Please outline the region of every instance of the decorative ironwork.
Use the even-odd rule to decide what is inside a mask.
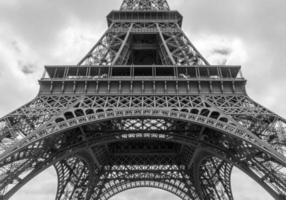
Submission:
[[[58,176],[57,200],[75,199],[86,200],[108,199],[117,194],[128,189],[140,187],[154,187],[168,191],[185,200],[233,200],[230,181],[231,173],[234,166],[242,170],[256,181],[276,199],[286,199],[286,120],[260,105],[247,96],[245,89],[246,80],[242,77],[239,66],[211,66],[191,43],[181,29],[182,17],[178,12],[170,10],[166,0],[124,0],[120,11],[114,11],[107,17],[109,27],[100,40],[77,66],[46,66],[46,74],[40,81],[40,93],[35,99],[15,111],[0,119],[0,199],[8,199],[30,180],[49,167],[54,165]]]
[[[167,11],[169,10],[169,6],[166,0],[124,0],[121,6],[121,10],[126,10],[137,11],[141,10],[145,11],[154,10],[161,11],[159,10]]]

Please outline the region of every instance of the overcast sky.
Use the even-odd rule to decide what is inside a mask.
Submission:
[[[0,0],[0,115],[2,116],[32,99],[38,92],[37,80],[41,77],[44,65],[57,64],[76,64],[94,44],[106,29],[105,16],[113,9],[118,9],[122,0]],[[285,94],[286,84],[285,74],[286,56],[286,28],[285,24],[286,14],[285,10],[286,0],[168,0],[171,8],[180,11],[184,17],[183,28],[191,40],[212,64],[221,64],[242,65],[244,75],[248,80],[247,92],[252,98],[281,115],[286,116]],[[51,169],[33,181],[12,199],[19,200],[27,199],[34,200],[39,199],[44,200],[53,199],[55,191],[55,172]],[[267,200],[272,199],[267,195],[252,182],[236,171],[233,186],[238,200],[256,199]],[[149,192],[148,199],[174,199],[169,194],[155,190],[140,190],[121,194],[118,199],[146,199],[145,193]]]

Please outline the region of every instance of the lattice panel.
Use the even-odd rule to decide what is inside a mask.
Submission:
[[[83,200],[85,199],[89,188],[90,178],[90,170],[86,163],[80,159],[75,157],[76,158],[70,158],[66,160],[63,160],[58,163],[54,164],[58,175],[58,188],[56,198],[58,200],[74,199]]]
[[[121,53],[121,46],[127,45],[126,44],[126,40],[123,40],[128,36],[126,32],[115,32],[110,30],[114,27],[111,25],[108,30],[107,30],[96,44],[88,53],[79,63],[78,65],[109,65],[113,64],[114,59],[118,59],[117,58],[118,53]]]
[[[0,155],[13,143],[18,142],[37,129],[42,125],[53,117],[60,113],[69,106],[78,101],[80,97],[74,96],[40,96],[34,100],[15,111],[4,117],[0,119]]]
[[[151,140],[158,139],[170,141],[183,141],[189,145],[193,145],[191,149],[186,147],[171,149],[176,153],[182,153],[182,156],[167,156],[157,155],[143,156],[122,156],[114,157],[110,156],[111,151],[99,146],[91,147],[93,153],[95,166],[100,167],[100,163],[111,167],[104,170],[115,170],[112,165],[118,166],[116,170],[133,170],[133,165],[138,166],[140,162],[143,171],[134,176],[140,180],[134,180],[130,177],[132,184],[128,184],[128,187],[141,183],[141,178],[152,179],[155,175],[148,173],[143,170],[162,170],[161,166],[173,164],[177,162],[181,163],[182,171],[192,169],[193,163],[199,163],[190,158],[198,155],[193,148],[200,148],[199,142],[195,138],[201,138],[205,146],[215,146],[219,149],[224,149],[224,153],[218,152],[217,155],[222,156],[227,156],[229,151],[232,158],[224,157],[231,162],[236,163],[243,167],[251,173],[257,174],[257,178],[260,182],[265,184],[274,189],[277,194],[284,194],[286,186],[284,174],[285,167],[273,159],[270,154],[263,153],[256,147],[229,136],[221,134],[211,129],[201,129],[193,125],[179,121],[158,119],[118,119],[113,121],[103,122],[96,125],[87,125],[81,128],[77,128],[64,135],[59,135],[50,141],[37,143],[33,146],[28,147],[16,155],[7,158],[0,164],[0,168],[4,170],[11,166],[9,163],[14,165],[12,174],[18,174],[14,178],[20,177],[22,173],[32,170],[31,174],[35,173],[38,169],[34,167],[38,166],[37,162],[42,163],[43,167],[48,163],[47,159],[57,152],[71,152],[67,149],[74,148],[79,144],[83,145],[84,149],[88,149],[86,143],[94,141],[125,141],[143,138]],[[219,194],[226,190],[230,200],[230,192],[227,180],[231,169],[231,165],[220,164],[218,159],[204,162],[211,164],[201,165],[202,171],[206,170],[203,166],[210,168],[208,173],[212,174],[214,166],[219,170],[213,175],[218,176],[223,176],[217,179],[223,181],[215,184],[217,189],[213,190],[213,185],[209,186],[205,190],[206,194],[212,194],[211,190]],[[101,192],[108,189],[110,197],[117,192],[121,185],[126,185],[124,181],[117,184],[117,189],[110,189],[110,184],[108,177],[112,178],[107,174],[95,171],[101,179],[97,184],[98,191],[90,193],[93,199],[104,198],[108,198]],[[59,193],[60,195],[59,199],[73,195],[82,195],[84,190],[87,195],[87,187],[83,187],[84,183],[78,190],[76,182],[71,182],[68,187],[63,187]],[[161,176],[157,175],[159,186],[166,187],[172,192],[176,185],[171,186],[169,182],[159,183],[159,179],[166,180]],[[194,193],[181,189],[178,195],[187,200]],[[9,180],[7,176],[1,180],[3,188]],[[72,174],[62,167],[62,174]],[[20,161],[28,157],[27,165]],[[203,174],[202,180],[208,179],[207,174]],[[142,131],[153,131],[149,134],[142,134]],[[177,180],[184,181],[178,177],[187,177],[178,174]],[[73,178],[80,183],[87,181]],[[127,172],[120,172],[124,178]],[[72,159],[71,163],[81,163]],[[189,170],[188,176],[192,177],[192,173]],[[52,141],[63,141],[59,143],[55,143]],[[144,148],[139,146],[132,149]],[[148,162],[153,164],[148,167]],[[192,133],[195,129],[198,133]],[[190,184],[186,179],[184,182]],[[212,149],[211,153],[216,153]],[[65,178],[61,182],[65,183]],[[173,180],[172,176],[168,178]],[[201,184],[207,184],[207,181]],[[228,199],[221,196],[222,199]],[[35,151],[31,150],[35,147]],[[164,138],[162,132],[164,132]],[[166,148],[162,146],[162,149]]]
[[[201,181],[200,181],[203,193],[203,195],[205,199],[216,200],[216,199],[221,200],[232,200],[233,198],[230,185],[231,185],[230,181],[232,166],[217,158],[209,157],[209,158],[204,160],[200,165],[200,177]]]
[[[192,66],[197,65],[209,65],[207,61],[194,46],[181,29],[177,23],[161,22],[155,23],[139,22],[135,23],[117,22],[113,22],[93,48],[89,52],[79,63],[79,65],[122,65],[126,64],[131,53],[130,48],[133,45],[130,40],[130,34],[149,33],[157,34],[160,38],[159,43],[159,47],[162,64],[184,65],[188,65]]]
[[[164,11],[168,11],[169,10],[169,6],[166,0],[124,0],[122,4],[120,9],[123,10],[131,10],[135,11],[142,10],[142,11],[155,10],[160,11],[160,10]]]

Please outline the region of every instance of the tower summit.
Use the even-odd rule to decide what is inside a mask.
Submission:
[[[169,11],[170,9],[167,0],[123,0],[120,10],[129,11]]]
[[[40,90],[36,98],[22,107],[0,119],[0,199],[8,199],[30,180],[52,165],[57,171],[58,181],[56,200],[106,200],[123,191],[139,187],[153,187],[169,191],[184,200],[233,200],[230,177],[234,166],[242,170],[257,182],[277,200],[286,200],[286,183],[285,120],[252,100],[245,92],[246,80],[241,76],[241,66],[211,66],[190,41],[181,29],[183,18],[179,12],[170,10],[167,0],[124,0],[119,11],[111,11],[107,17],[108,29],[94,46],[78,64],[73,66],[62,65],[45,67],[45,74],[39,82]]]

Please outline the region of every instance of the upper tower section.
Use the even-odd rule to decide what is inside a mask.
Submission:
[[[168,4],[166,0],[124,0],[121,6],[120,10],[125,11],[151,11],[149,10],[156,11],[169,11],[170,9]]]
[[[107,16],[108,22],[108,26],[112,26],[112,22],[126,21],[124,22],[173,22],[177,24],[181,27],[183,18],[181,14],[177,11],[170,10],[170,8],[167,2],[167,0],[123,0],[123,2],[121,5],[120,10],[114,10]]]
[[[98,41],[76,66],[46,66],[46,74],[40,82],[41,86],[40,94],[68,94],[113,95],[175,95],[222,94],[244,93],[245,80],[241,77],[240,70],[240,66],[211,66],[208,62],[190,41],[182,29],[182,16],[178,11],[170,10],[167,0],[124,0],[120,9],[111,11],[107,16],[108,28]]]

